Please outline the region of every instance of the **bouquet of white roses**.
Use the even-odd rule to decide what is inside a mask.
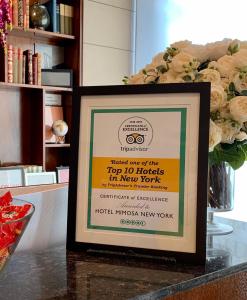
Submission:
[[[138,73],[130,77],[125,77],[123,81],[127,84],[154,84],[184,82],[211,82],[210,119],[209,158],[211,165],[218,164],[222,162],[228,162],[234,169],[238,169],[244,162],[247,157],[247,42],[243,42],[236,40],[225,39],[225,40],[204,45],[195,45],[188,41],[177,42],[173,44],[163,52],[155,56],[150,64],[148,65]]]

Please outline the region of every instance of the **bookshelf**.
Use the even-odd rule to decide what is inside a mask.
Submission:
[[[0,48],[0,136],[4,137],[1,142],[0,153],[0,160],[1,166],[36,165],[42,166],[44,171],[55,171],[58,166],[69,166],[70,162],[70,152],[72,101],[72,88],[53,86],[43,86],[39,84],[33,84],[12,82],[8,82],[8,65],[7,56]],[[42,50],[52,53],[52,61],[56,64],[62,64],[62,69],[73,69],[73,86],[81,85],[82,31],[82,7],[83,0],[60,1],[74,7],[72,34],[67,34],[30,28],[25,28],[21,26],[14,26],[12,31],[8,32],[7,43],[24,50],[29,49],[34,53]],[[46,143],[46,120],[45,111],[47,94],[61,95],[61,106],[63,110],[63,118],[68,125],[69,130],[66,135],[64,144]],[[35,190],[35,187],[21,187],[21,192],[25,194],[25,189]],[[63,187],[64,184],[53,185],[56,188]],[[44,189],[50,190],[50,187],[44,186]],[[47,53],[41,52],[42,55]]]

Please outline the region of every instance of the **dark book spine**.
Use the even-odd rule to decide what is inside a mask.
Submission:
[[[60,5],[58,4],[56,4],[56,14],[57,28],[56,27],[57,31],[57,32],[61,32],[60,25]]]
[[[26,57],[26,67],[25,76],[25,80],[27,84],[33,84],[33,75],[32,58],[32,50],[26,50],[25,49],[24,54]]]
[[[50,26],[49,26],[51,31],[56,32],[58,32],[57,27],[57,18],[56,5],[57,7],[56,2],[56,0],[51,0],[45,4],[47,8],[48,12],[50,16]]]
[[[22,66],[22,83],[25,84],[26,82],[26,55],[23,55]]]
[[[32,58],[32,69],[33,79],[33,83],[34,85],[38,85],[38,57],[35,55],[33,55]]]

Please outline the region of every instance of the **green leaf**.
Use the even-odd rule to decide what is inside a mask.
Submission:
[[[245,160],[247,160],[247,144],[243,144],[240,146],[238,147],[241,147],[242,150],[245,154]]]
[[[233,82],[232,81],[229,85],[229,91],[234,92],[236,91],[235,86]]]
[[[204,69],[208,68],[208,64],[210,63],[210,60],[207,60],[203,62],[199,65],[198,70],[199,71],[203,70]]]
[[[188,82],[192,81],[192,79],[190,75],[186,75],[182,77],[184,81]]]
[[[163,74],[164,73],[168,71],[168,68],[164,65],[160,65],[156,67],[157,71]]]
[[[240,94],[242,96],[247,96],[247,90],[242,90]]]
[[[231,144],[225,144],[219,145],[215,147],[214,151],[209,153],[209,161],[210,165],[216,164],[220,164],[222,162],[228,162],[231,167],[235,170],[241,167],[244,163],[246,159],[246,155],[245,148],[247,151],[247,148],[244,147],[237,144],[238,143],[235,143]]]

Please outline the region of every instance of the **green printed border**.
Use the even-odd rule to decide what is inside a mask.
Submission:
[[[96,229],[112,231],[132,232],[139,233],[151,234],[173,236],[183,236],[184,226],[184,195],[185,173],[185,160],[186,138],[187,109],[188,108],[146,108],[140,109],[96,109],[91,111],[91,120],[90,143],[90,153],[89,176],[88,204],[87,229]],[[100,113],[134,113],[137,112],[180,112],[181,114],[180,142],[180,167],[179,190],[179,224],[177,232],[165,231],[148,230],[142,229],[137,229],[107,226],[91,225],[91,209],[92,187],[92,174],[93,152],[94,130],[94,126],[95,114]]]

